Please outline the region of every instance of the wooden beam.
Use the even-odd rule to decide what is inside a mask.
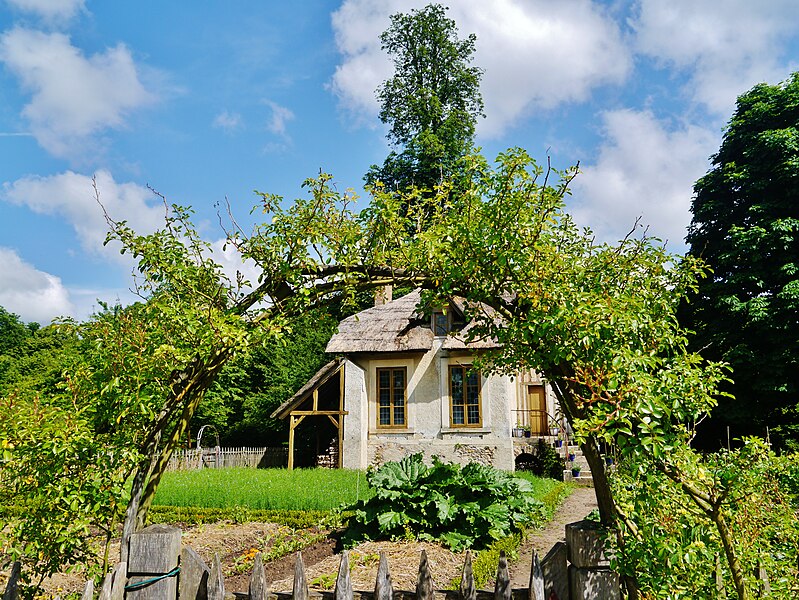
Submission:
[[[308,416],[317,415],[321,416],[328,415],[347,415],[349,411],[338,411],[332,410],[330,411],[292,411],[289,415],[296,416]]]
[[[337,429],[339,428],[339,424],[337,420],[331,415],[327,415],[329,419]]]
[[[343,468],[343,456],[344,450],[343,446],[344,436],[344,415],[349,413],[344,412],[345,398],[345,375],[346,361],[339,367],[339,410],[340,414],[338,432],[338,468]]]
[[[318,391],[319,387],[317,387],[313,389],[312,396],[313,401],[312,403],[313,407],[313,411],[316,412],[318,411],[318,398],[319,396]]]
[[[293,470],[294,462],[294,430],[296,426],[295,421],[295,417],[292,413],[290,416],[289,443],[289,448],[288,463],[287,468],[289,471]]]

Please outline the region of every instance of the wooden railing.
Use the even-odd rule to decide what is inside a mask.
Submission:
[[[544,410],[532,409],[514,409],[515,417],[516,427],[528,428],[533,436],[545,435],[546,436],[557,435],[556,430],[563,432],[563,424],[558,421],[553,415]]]

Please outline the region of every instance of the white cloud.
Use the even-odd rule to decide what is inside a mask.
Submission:
[[[271,110],[271,117],[267,125],[267,129],[271,132],[284,138],[287,138],[286,126],[287,122],[294,119],[294,113],[289,109],[267,99],[265,103]]]
[[[583,101],[597,86],[622,83],[632,67],[630,54],[624,46],[617,24],[597,6],[586,0],[563,3],[553,3],[540,0],[498,0],[488,3],[481,0],[462,0],[450,3],[449,17],[455,20],[461,37],[477,33],[477,48],[474,64],[485,70],[481,88],[488,116],[477,125],[480,135],[498,136],[517,119],[533,109],[549,109],[566,102]],[[346,108],[362,118],[367,115],[372,119],[379,111],[374,92],[381,82],[391,76],[392,65],[380,47],[379,34],[389,26],[389,14],[423,6],[427,2],[392,0],[379,4],[366,0],[346,0],[332,18],[338,48],[344,59],[333,76],[331,87]]]
[[[785,40],[789,37],[795,37],[799,26],[799,14],[795,0],[770,0],[766,2],[752,2],[748,0],[726,0],[722,2],[697,2],[693,0],[640,0],[637,14],[631,23],[636,32],[638,49],[667,66],[673,65],[691,72],[691,81],[686,89],[692,100],[704,105],[711,111],[725,117],[731,113],[737,97],[757,83],[765,81],[775,83],[784,79],[797,67],[796,61],[780,62]]]
[[[54,22],[59,21],[67,21],[73,17],[80,11],[85,9],[85,0],[6,0],[10,5],[15,7],[22,11],[35,13],[48,21]]]
[[[59,278],[39,270],[30,264],[22,260],[14,250],[0,246],[0,306],[11,312],[18,314],[25,322],[32,321],[48,324],[54,317],[74,314],[75,308],[70,300],[68,292]]]
[[[240,113],[230,112],[224,110],[216,116],[213,122],[213,126],[224,130],[229,133],[230,133],[238,129],[244,124]]]
[[[128,112],[153,102],[155,98],[141,83],[138,70],[127,47],[123,43],[88,57],[72,44],[68,36],[60,33],[46,33],[17,27],[0,36],[0,59],[19,79],[24,90],[31,94],[31,101],[23,108],[23,116],[30,122],[30,128],[40,145],[55,156],[66,157],[86,151],[94,135],[106,129],[124,127]]]
[[[68,171],[57,175],[45,177],[29,176],[3,185],[0,198],[15,205],[25,206],[36,213],[63,217],[74,229],[84,250],[91,254],[119,257],[118,248],[102,247],[108,228],[101,208],[97,203],[92,185],[92,177]],[[163,225],[164,206],[147,188],[134,183],[117,183],[108,171],[97,171],[96,179],[100,200],[111,218],[117,221],[125,220],[138,233],[148,233]],[[126,259],[117,258],[126,263]]]
[[[692,125],[683,125],[670,129],[647,111],[620,110],[605,113],[603,117],[606,145],[601,148],[596,164],[583,166],[573,185],[574,196],[572,212],[578,224],[592,228],[600,240],[616,241],[629,232],[637,218],[641,216],[641,225],[649,228],[649,234],[668,240],[671,249],[682,249],[690,216],[690,207],[694,182],[706,172],[709,166],[708,159],[718,148],[719,135],[710,130]]]

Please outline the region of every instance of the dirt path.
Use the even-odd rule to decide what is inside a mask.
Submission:
[[[577,487],[556,512],[552,520],[541,530],[531,535],[519,551],[519,559],[509,566],[513,588],[526,588],[529,584],[530,574],[534,552],[537,551],[541,559],[549,551],[556,542],[565,540],[565,524],[581,520],[597,507],[594,489],[587,487]]]

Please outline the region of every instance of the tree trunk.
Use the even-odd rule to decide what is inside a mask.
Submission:
[[[591,470],[595,494],[600,515],[600,521],[607,529],[614,532],[620,548],[624,548],[625,542],[624,536],[618,525],[618,513],[602,457],[599,450],[598,440],[594,434],[589,434],[580,446]],[[574,417],[579,416],[580,412],[568,384],[560,380],[554,379],[550,381],[570,426],[573,426]],[[622,576],[629,600],[636,600],[639,596],[637,581],[631,576]]]

